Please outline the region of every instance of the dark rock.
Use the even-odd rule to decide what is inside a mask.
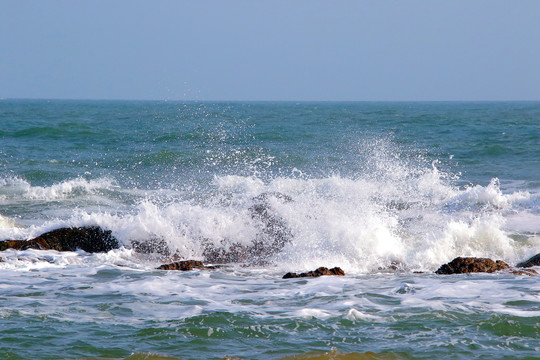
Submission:
[[[119,248],[119,244],[116,238],[113,238],[111,230],[104,230],[97,226],[90,227],[66,228],[57,229],[43,234],[31,240],[10,240],[0,241],[0,252],[10,248],[18,250],[34,249],[43,250],[70,251],[83,250],[90,253],[103,252],[107,252],[111,250]]]
[[[495,261],[487,258],[463,257],[458,257],[453,260],[449,263],[443,265],[434,273],[441,274],[455,274],[472,273],[485,272],[490,273],[508,268],[509,268],[509,265],[503,261],[499,260]]]
[[[237,243],[233,243],[235,244],[230,245],[227,250],[223,248],[217,248],[211,244],[206,244],[204,249],[203,255],[206,261],[213,263],[223,264],[230,263],[247,262],[251,260],[249,255],[252,250],[252,246],[245,246]]]
[[[390,210],[398,210],[396,211],[408,210],[411,206],[411,204],[403,201],[397,200],[393,200],[386,203],[386,207]]]
[[[182,260],[184,261],[179,261],[167,264],[162,265],[155,269],[162,270],[172,270],[189,271],[194,269],[209,270],[218,269],[222,267],[218,265],[204,265],[202,261],[194,260]]]
[[[291,197],[277,192],[270,192],[261,194],[253,199],[254,203],[249,209],[251,217],[260,229],[260,233],[253,240],[251,244],[247,245],[232,242],[223,241],[221,247],[216,246],[208,241],[204,243],[205,248],[203,255],[206,261],[219,264],[245,262],[256,265],[262,265],[266,264],[269,258],[282,250],[286,243],[290,242],[293,236],[284,219],[276,214],[275,210],[271,207],[270,199],[276,199],[283,203],[288,203],[293,201]]]
[[[292,239],[292,233],[286,224],[285,220],[274,212],[269,202],[270,197],[278,200],[282,203],[289,203],[293,201],[292,198],[284,194],[274,192],[270,193],[264,193],[254,198],[255,204],[249,208],[252,218],[262,224],[262,232],[265,236],[266,239],[261,239],[262,241],[266,240],[267,245],[265,250],[269,251],[273,253],[278,252],[284,247],[284,245]]]
[[[536,255],[527,260],[516,265],[517,267],[522,268],[526,268],[536,266],[540,266],[540,253]]]
[[[195,269],[204,269],[205,267],[202,261],[192,260],[183,260],[185,261],[180,261],[162,265],[155,269],[162,270],[174,270],[187,271]]]
[[[135,252],[145,254],[156,254],[161,255],[166,257],[171,256],[171,252],[168,245],[165,240],[161,239],[151,239],[144,241],[131,241],[132,248]]]
[[[290,272],[284,275],[283,279],[295,278],[308,277],[317,277],[330,275],[343,276],[345,275],[344,271],[340,268],[339,267],[335,267],[331,269],[329,269],[325,267],[319,267],[318,269],[304,273],[297,274],[295,273]]]

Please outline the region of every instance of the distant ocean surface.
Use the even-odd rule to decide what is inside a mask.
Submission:
[[[343,103],[243,102],[220,103],[198,102],[0,100],[0,239],[29,239],[59,227],[96,225],[112,231],[123,247],[106,253],[7,250],[0,253],[0,358],[5,359],[456,359],[540,359],[540,278],[505,273],[462,275],[435,275],[436,268],[460,255],[501,259],[513,265],[540,252],[540,102]],[[136,253],[131,242],[159,238],[168,250],[186,259],[203,259],[205,245],[228,251],[234,243],[246,245],[270,240],[249,210],[260,196],[268,196],[271,215],[282,221],[291,237],[280,251],[268,255],[262,266],[233,263],[217,270],[165,271],[154,269],[168,260],[157,255]],[[320,266],[341,267],[347,275],[304,279],[281,279],[286,272],[312,271]],[[281,195],[292,201],[278,201]]]

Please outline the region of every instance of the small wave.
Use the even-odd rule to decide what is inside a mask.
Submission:
[[[5,198],[9,198],[16,199],[21,197],[28,200],[39,200],[50,201],[66,199],[74,196],[94,193],[96,190],[107,190],[116,189],[117,187],[112,179],[104,178],[90,180],[79,178],[68,180],[49,186],[33,186],[26,180],[16,177],[0,179],[0,194]]]
[[[65,132],[55,127],[44,126],[42,127],[33,127],[15,132],[14,136],[18,138],[26,137],[41,138],[60,138]]]
[[[23,228],[23,226],[17,223],[14,219],[4,216],[0,214],[0,228],[6,228],[10,229],[15,228]]]

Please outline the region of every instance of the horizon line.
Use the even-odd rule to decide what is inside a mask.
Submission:
[[[389,102],[421,102],[425,103],[429,102],[436,103],[467,102],[471,103],[476,102],[540,102],[540,99],[533,100],[531,99],[517,99],[495,100],[490,99],[476,100],[464,99],[442,100],[354,100],[337,100],[305,99],[301,100],[269,99],[160,99],[114,98],[59,98],[54,97],[50,98],[28,97],[0,97],[0,101],[30,101],[34,100],[49,101],[109,101],[162,102],[180,102],[203,103],[223,103],[227,102],[236,103],[273,103],[277,102],[298,103],[348,103]]]

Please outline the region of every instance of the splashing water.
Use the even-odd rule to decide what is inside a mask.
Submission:
[[[539,278],[504,273],[440,276],[432,272],[458,255],[497,258],[512,264],[540,252],[540,158],[538,123],[540,108],[537,103],[387,103],[240,103],[222,104],[131,102],[0,101],[0,239],[28,239],[64,226],[98,226],[111,230],[122,246],[106,253],[7,250],[0,253],[0,354],[8,358],[67,358],[136,359],[140,358],[221,359],[229,355],[249,359],[402,359],[447,357],[468,359],[477,357],[532,358],[538,354]],[[176,258],[232,261],[218,270],[164,271],[155,268]],[[282,279],[283,273],[309,271],[321,266],[342,268],[347,276],[310,279]],[[160,247],[157,254],[140,254],[134,244],[152,240]]]

